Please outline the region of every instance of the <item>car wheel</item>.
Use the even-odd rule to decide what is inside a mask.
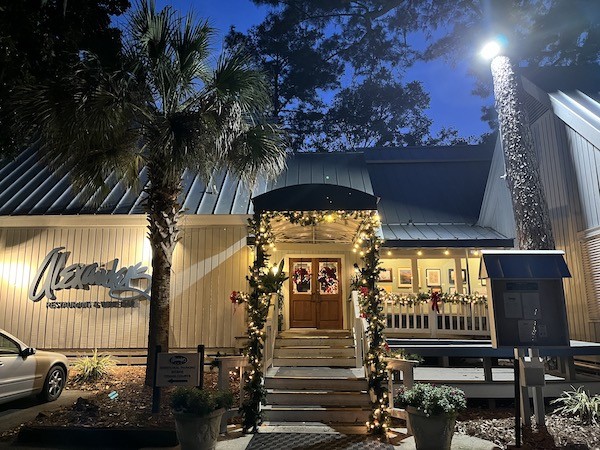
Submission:
[[[41,396],[44,401],[50,402],[55,400],[59,398],[66,383],[66,374],[65,370],[62,366],[56,365],[49,370],[46,378]]]

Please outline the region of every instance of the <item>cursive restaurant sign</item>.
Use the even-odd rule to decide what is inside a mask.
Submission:
[[[56,300],[55,291],[66,289],[83,289],[88,290],[90,286],[102,286],[109,289],[109,296],[114,299],[128,301],[140,298],[150,299],[151,275],[146,273],[147,269],[141,262],[134,265],[118,269],[119,260],[115,259],[110,263],[103,265],[97,263],[87,264],[77,263],[66,266],[71,252],[66,252],[64,247],[58,247],[49,252],[40,266],[28,292],[29,299],[35,302],[40,301],[44,296],[51,300]],[[138,286],[131,283],[140,284]]]

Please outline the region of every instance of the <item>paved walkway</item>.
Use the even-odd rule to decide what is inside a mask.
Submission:
[[[14,428],[24,423],[34,419],[40,413],[53,411],[63,406],[72,404],[80,397],[89,397],[92,393],[88,391],[74,390],[64,390],[60,397],[55,402],[43,403],[33,396],[19,400],[14,401],[0,406],[0,433]]]
[[[416,449],[414,439],[410,437],[401,441],[397,439],[391,439],[390,444],[380,442],[364,434],[364,427],[360,426],[340,427],[334,429],[326,425],[316,423],[308,424],[282,424],[262,425],[257,435],[251,436],[235,435],[240,431],[229,433],[230,439],[218,441],[217,450],[267,450],[274,449],[347,450],[411,450]],[[455,433],[452,444],[452,450],[494,450],[500,448],[491,442],[477,438]],[[403,436],[406,431],[405,429],[394,430],[399,436]]]

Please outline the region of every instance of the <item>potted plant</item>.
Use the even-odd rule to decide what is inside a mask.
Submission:
[[[221,391],[201,390],[196,388],[180,387],[173,392],[171,399],[171,405],[173,409],[176,425],[176,431],[182,450],[191,450],[200,449],[215,450],[220,427],[221,419],[225,411],[233,405],[233,395],[227,391]]]
[[[449,386],[417,383],[410,389],[401,389],[395,399],[397,404],[406,409],[408,421],[415,440],[417,450],[450,450],[457,414],[466,408],[466,398],[463,391]]]

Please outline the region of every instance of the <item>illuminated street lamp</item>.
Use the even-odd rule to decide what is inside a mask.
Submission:
[[[509,58],[503,54],[503,43],[497,40],[487,43],[482,49],[479,55],[491,61],[491,70],[493,78],[495,101],[506,168],[506,178],[512,201],[516,228],[517,248],[533,250],[554,249],[554,243],[548,207],[543,190],[533,138],[530,128],[528,116],[522,101],[524,92],[519,77],[515,72]]]

